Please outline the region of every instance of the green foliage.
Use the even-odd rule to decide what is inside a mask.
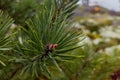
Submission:
[[[38,8],[42,6],[40,5],[45,3],[44,2],[48,3],[46,4],[46,8],[47,6],[50,10],[51,8],[53,5],[53,3],[51,6],[51,2],[52,4],[54,1],[54,5],[56,9],[56,11],[54,15],[54,19],[58,12],[59,13],[62,9],[62,11],[64,14],[69,13],[69,17],[70,16],[74,13],[70,13],[73,12],[71,11],[75,9],[77,5],[75,4],[80,0],[73,0],[75,1],[69,0],[1,0],[0,3],[0,9],[6,12],[11,16],[12,16],[12,17],[15,21],[15,23],[21,25],[25,26],[25,21],[32,17],[38,12],[39,12],[40,8]]]
[[[38,6],[40,5],[40,1],[38,0],[1,0],[0,3],[0,9],[4,11],[10,15],[15,21],[15,23],[21,25],[25,25],[25,21],[30,18],[34,16],[34,15],[38,10]]]
[[[68,76],[68,80],[112,80],[111,77],[116,70],[119,70],[120,62],[119,64],[120,57],[119,59],[119,54],[120,50],[115,50],[113,54],[105,53],[101,52],[97,52],[97,53],[93,51],[93,49],[87,46],[88,45],[84,46],[84,47],[73,50],[72,53],[76,53],[78,55],[85,56],[78,59],[75,59],[74,62],[70,63],[62,63],[61,67],[62,66],[64,65],[65,66],[61,68],[65,71],[67,78]]]
[[[0,11],[0,57],[4,57],[5,59],[5,56],[3,56],[2,51],[11,50],[12,48],[11,44],[10,46],[11,42],[11,41],[9,33],[9,29],[13,22],[13,18],[12,20],[8,15],[4,15],[2,11]],[[4,67],[5,65],[5,63],[0,60],[0,62]]]

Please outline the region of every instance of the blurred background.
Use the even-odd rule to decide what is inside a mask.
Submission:
[[[102,50],[105,49],[105,51],[111,50],[112,47],[112,49],[116,47],[119,48],[120,38],[120,0],[108,0],[110,1],[106,0],[80,0],[78,3],[79,6],[78,6],[74,12],[75,13],[73,17],[72,18],[74,22],[73,25],[76,27],[74,28],[82,29],[84,33],[86,33],[88,38],[86,40],[94,45],[98,47],[98,48],[95,49],[98,50],[102,48]]]
[[[120,77],[120,67],[119,63],[120,59],[119,60],[120,52],[120,0],[81,0],[78,2],[78,6],[75,10],[74,13],[75,13],[73,17],[72,15],[73,24],[71,25],[75,27],[73,28],[76,30],[82,30],[86,35],[85,43],[89,44],[93,49],[94,53],[99,53],[103,56],[104,54],[104,60],[103,58],[100,62],[103,63],[101,67],[101,68],[107,69],[105,70],[101,69],[96,72],[95,73],[93,69],[94,76],[97,74],[96,76],[97,76],[96,78],[94,77],[93,80],[119,80],[118,77]],[[101,76],[103,78],[99,78],[98,76],[105,73],[106,74],[113,70],[111,69],[109,71],[108,67],[110,68],[112,68],[113,65],[115,68],[115,64],[117,64],[116,70],[114,71],[115,72],[109,75],[112,75],[111,78],[112,79]],[[97,64],[99,64],[99,61],[98,62],[96,61],[98,60],[94,59]],[[88,80],[92,80],[87,78],[86,80]],[[81,80],[85,80],[85,79],[82,78]],[[94,69],[99,69],[97,68],[96,68]],[[111,65],[108,64],[110,63]],[[92,76],[92,71],[91,74]],[[105,67],[106,64],[106,68]],[[100,55],[99,56],[100,58]]]
[[[119,11],[120,11],[120,0],[108,0],[110,1],[104,0],[81,0],[77,3],[81,5],[82,5],[86,3],[87,1],[87,5],[91,6],[94,5],[99,5],[104,7],[110,10]]]

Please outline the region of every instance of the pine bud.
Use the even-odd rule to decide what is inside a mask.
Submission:
[[[56,49],[58,46],[58,44],[53,44],[53,48]]]

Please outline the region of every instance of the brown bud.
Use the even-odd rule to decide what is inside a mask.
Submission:
[[[58,44],[54,44],[53,47],[55,50],[58,46]]]

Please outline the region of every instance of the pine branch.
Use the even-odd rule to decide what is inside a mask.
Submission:
[[[55,21],[57,16],[60,12],[62,8],[62,6],[60,6],[55,12],[52,18],[53,24]]]
[[[91,60],[88,58],[87,58],[79,71],[75,76],[75,79],[78,80],[80,77],[82,73],[88,65]]]
[[[20,64],[16,66],[18,67],[13,71],[12,70],[10,77],[6,80],[11,80],[15,77],[18,72],[18,71],[22,69],[23,65]]]
[[[14,47],[13,54],[7,55],[11,58],[7,61],[11,60],[13,61],[12,63],[13,65],[18,64],[19,64],[18,66],[14,66],[15,68],[11,73],[9,77],[9,79],[17,78],[19,74],[19,73],[17,72],[21,72],[20,74],[23,75],[27,73],[28,75],[32,75],[32,78],[38,78],[40,74],[42,74],[47,77],[50,77],[52,80],[52,75],[53,75],[51,67],[53,67],[57,69],[62,76],[62,77],[64,76],[63,72],[59,66],[59,61],[58,63],[55,57],[59,57],[67,60],[68,59],[78,58],[78,56],[68,56],[70,55],[66,53],[69,51],[71,51],[82,46],[78,45],[79,41],[78,38],[81,37],[81,31],[80,33],[70,32],[70,30],[69,26],[67,22],[68,17],[67,14],[69,14],[69,10],[65,11],[67,9],[62,10],[68,5],[64,5],[64,0],[63,2],[59,2],[59,4],[55,6],[55,2],[54,2],[51,0],[48,1],[50,2],[46,2],[43,4],[41,4],[40,11],[33,18],[26,22],[28,29],[27,29],[23,27],[21,28],[20,26],[20,30],[14,35],[15,37],[12,42],[16,42],[16,46]],[[69,5],[75,5],[75,2],[74,4],[71,2],[73,2],[72,0],[69,4]],[[52,7],[48,7],[51,6],[52,4]],[[64,11],[64,14],[62,14],[63,12]],[[64,52],[65,54],[65,55],[63,54]],[[54,0],[57,1],[59,0]],[[3,32],[5,33],[4,30]],[[53,65],[55,66],[50,66]],[[45,0],[47,1],[49,0]],[[80,56],[79,58],[81,58]],[[22,77],[21,79],[23,79]]]

